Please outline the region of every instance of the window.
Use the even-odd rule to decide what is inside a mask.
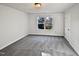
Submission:
[[[52,17],[37,17],[38,23],[38,29],[52,29]]]

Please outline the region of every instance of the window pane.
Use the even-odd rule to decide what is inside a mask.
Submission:
[[[38,28],[40,29],[44,29],[44,24],[38,24]]]

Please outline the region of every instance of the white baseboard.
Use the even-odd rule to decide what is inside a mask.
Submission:
[[[63,36],[65,35],[57,34],[48,34],[36,33],[29,33],[29,35],[44,35],[55,36]]]
[[[76,48],[76,44],[75,46],[72,42],[69,41],[70,44],[77,54],[79,55],[79,51],[77,47]]]
[[[0,51],[1,50],[10,45],[14,43],[19,40],[28,35],[29,34],[26,34],[13,41],[9,43],[2,47],[0,47]]]
[[[79,55],[79,51],[76,46],[75,44],[74,46],[74,42],[72,42],[69,40],[65,37],[65,39],[67,39],[67,40],[76,53]]]

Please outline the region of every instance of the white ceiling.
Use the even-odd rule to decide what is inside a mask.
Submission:
[[[19,10],[24,12],[33,13],[51,13],[64,12],[64,10],[65,10],[73,6],[75,4],[73,3],[43,3],[43,7],[39,9],[37,9],[33,8],[33,5],[32,7],[33,3],[5,3],[2,5],[5,5]]]

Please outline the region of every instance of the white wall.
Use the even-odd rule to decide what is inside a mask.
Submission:
[[[22,12],[12,8],[6,6],[0,5],[0,49],[1,49],[16,41],[20,39],[28,34],[28,23],[27,14],[25,14]]]
[[[67,37],[67,39],[76,52],[79,54],[79,4],[78,4],[74,6],[65,12],[65,16],[66,16],[68,15],[69,16],[65,18],[65,20],[70,19],[70,38],[68,39]]]
[[[32,14],[34,13],[30,14],[29,15],[29,34],[33,34],[44,35],[50,35],[63,36],[64,34],[64,26],[63,28],[64,22],[63,17],[63,13],[58,13],[54,14],[48,13],[50,14],[45,13],[41,14],[42,13],[38,14],[40,13],[36,14]],[[37,25],[38,27],[37,20],[37,16],[49,16],[53,17],[53,28],[50,30],[46,30],[38,29]]]

